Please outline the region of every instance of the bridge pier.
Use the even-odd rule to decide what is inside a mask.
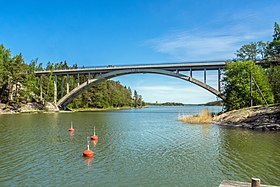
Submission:
[[[77,77],[78,75],[78,81],[77,85],[80,86],[80,74],[78,73]]]
[[[44,75],[41,75],[40,78],[40,100],[43,101],[43,90],[42,86],[43,82],[42,81],[42,76]]]
[[[61,90],[61,97],[65,96],[64,95],[64,76],[62,76]]]
[[[90,72],[88,72],[87,85],[89,83],[90,79]]]
[[[55,75],[54,84],[54,103],[56,106],[57,100],[57,75]]]
[[[218,91],[221,92],[221,70],[222,69],[218,68]]]
[[[206,85],[206,68],[204,68],[204,82]]]
[[[67,93],[66,91],[67,95],[69,92],[69,74],[67,74],[67,81],[66,85],[67,91],[66,89]]]

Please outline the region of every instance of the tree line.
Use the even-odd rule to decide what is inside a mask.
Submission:
[[[226,67],[224,72],[223,85],[224,89],[223,92],[226,98],[224,101],[225,110],[239,109],[253,105],[280,104],[280,27],[278,23],[274,23],[274,33],[272,37],[272,41],[264,42],[262,41],[254,42],[244,45],[238,50],[236,52],[236,58],[226,63]]]
[[[64,61],[57,63],[48,62],[44,69],[42,63],[37,65],[38,59],[32,60],[30,64],[25,63],[21,53],[12,57],[10,50],[5,48],[4,45],[0,45],[0,102],[18,109],[24,104],[31,102],[34,102],[42,104],[54,101],[54,78],[53,73],[40,77],[36,77],[35,72],[37,70],[50,70],[51,72],[56,69],[61,69],[78,68],[77,64],[70,66]],[[122,85],[118,82],[110,80],[107,80],[95,85],[81,94],[69,104],[69,108],[98,108],[121,107],[140,107],[145,105],[142,96],[138,94],[136,90],[132,93],[132,90],[128,87]],[[66,80],[69,84],[69,90],[74,89],[77,85],[77,77],[71,76],[67,77],[59,76],[57,78],[57,99],[59,99],[66,94]],[[80,83],[85,82],[89,78],[93,78],[80,74]],[[42,96],[40,87],[42,89]]]

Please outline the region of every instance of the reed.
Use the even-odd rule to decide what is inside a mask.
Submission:
[[[209,124],[211,121],[212,117],[208,109],[204,109],[198,114],[200,115],[187,115],[183,114],[178,116],[178,120],[186,123],[192,123]]]

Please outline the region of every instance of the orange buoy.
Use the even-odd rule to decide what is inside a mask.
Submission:
[[[92,137],[91,135],[91,140],[98,140],[98,136],[94,135]]]
[[[83,156],[88,157],[93,157],[94,153],[93,151],[89,149],[89,145],[87,145],[87,151],[86,149],[83,153]]]
[[[74,132],[74,129],[71,121],[71,126],[69,130],[70,132]]]
[[[95,125],[94,128],[94,134],[95,135],[91,136],[91,140],[98,140],[98,137],[95,133]]]

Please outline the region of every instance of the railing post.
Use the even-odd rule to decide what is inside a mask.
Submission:
[[[260,187],[260,179],[258,178],[252,178],[251,181],[251,187]]]
[[[192,77],[192,68],[190,68],[190,77]]]

